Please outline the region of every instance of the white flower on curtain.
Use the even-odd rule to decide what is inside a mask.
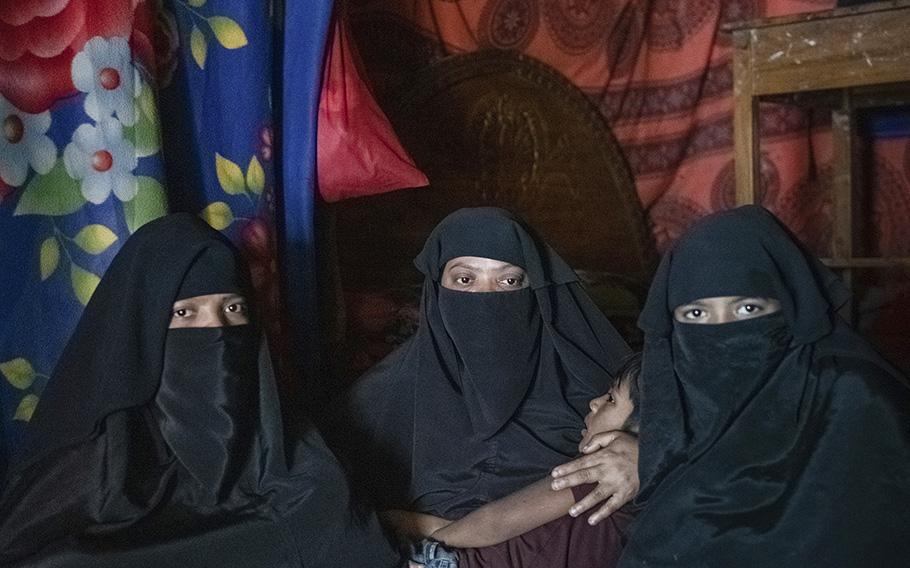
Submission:
[[[32,114],[21,111],[0,95],[0,158],[0,178],[9,186],[21,186],[25,181],[30,167],[40,174],[45,174],[51,170],[57,158],[57,149],[54,143],[46,134],[51,124],[50,112],[46,111],[38,114]]]
[[[120,201],[130,201],[138,192],[137,177],[132,173],[138,162],[134,146],[123,138],[123,125],[114,118],[106,118],[94,126],[87,124],[80,125],[73,134],[72,141],[64,150],[63,159],[66,170],[73,179],[81,180],[81,192],[85,199],[94,204],[100,204],[107,200],[112,191]]]
[[[73,58],[71,72],[73,84],[79,90],[88,94],[84,102],[85,113],[97,122],[114,114],[125,125],[130,126],[135,124],[137,118],[134,101],[140,90],[140,80],[137,69],[132,63],[132,56],[127,39],[120,37],[109,38],[95,37],[87,41],[82,51]]]

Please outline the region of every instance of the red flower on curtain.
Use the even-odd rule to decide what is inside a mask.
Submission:
[[[142,0],[18,0],[0,2],[0,92],[17,108],[30,113],[44,112],[57,100],[75,93],[70,71],[72,59],[92,37],[129,37],[133,50],[148,64],[153,53],[147,30],[134,28],[134,12],[142,5]]]

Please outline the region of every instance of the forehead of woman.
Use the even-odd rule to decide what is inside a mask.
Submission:
[[[509,212],[499,208],[483,207],[461,209],[451,214],[441,221],[429,236],[422,251],[415,260],[415,265],[425,274],[438,279],[446,262],[456,257],[477,257],[494,259],[527,269],[524,246],[533,240],[518,220]]]
[[[174,301],[195,296],[217,293],[243,293],[245,286],[245,271],[242,259],[233,244],[224,236],[193,215],[178,212],[146,224],[130,237],[115,258],[96,292],[99,297],[99,309],[109,309],[117,303],[143,298],[144,308],[137,321],[157,324],[157,314],[163,309],[168,314]]]
[[[247,292],[247,285],[235,251],[225,245],[219,243],[205,248],[195,259],[184,276],[179,288],[175,301],[203,295],[232,293],[244,296]]]
[[[802,249],[796,240],[773,215],[760,206],[744,206],[705,217],[689,230],[664,257],[652,282],[647,301],[639,319],[639,327],[648,334],[665,336],[673,330],[671,311],[679,306],[701,298],[731,296],[748,296],[769,297],[778,300],[796,341],[808,344],[832,330],[834,312],[849,298],[849,292],[840,280],[815,257]]]
[[[686,233],[672,249],[668,280],[668,308],[672,309],[680,305],[702,298],[732,296],[768,297],[784,300],[781,296],[789,296],[789,287],[806,284],[799,282],[789,282],[795,273],[783,274],[779,267],[806,261],[802,252],[786,232],[765,210],[755,207],[747,207],[720,213],[706,218]]]

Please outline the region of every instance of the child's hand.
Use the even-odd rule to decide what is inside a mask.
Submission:
[[[594,525],[606,518],[632,499],[638,491],[639,483],[637,468],[638,456],[638,439],[626,432],[613,431],[596,434],[582,450],[585,455],[554,469],[551,474],[554,479],[551,485],[552,489],[558,490],[595,482],[598,486],[569,510],[570,515],[577,516],[602,502],[606,501],[597,511],[588,518],[589,524]]]

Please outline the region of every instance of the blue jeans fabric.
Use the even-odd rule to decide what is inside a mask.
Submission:
[[[440,542],[430,539],[425,539],[417,543],[411,545],[411,560],[423,565],[427,568],[458,568],[458,559],[456,553],[445,548]]]

